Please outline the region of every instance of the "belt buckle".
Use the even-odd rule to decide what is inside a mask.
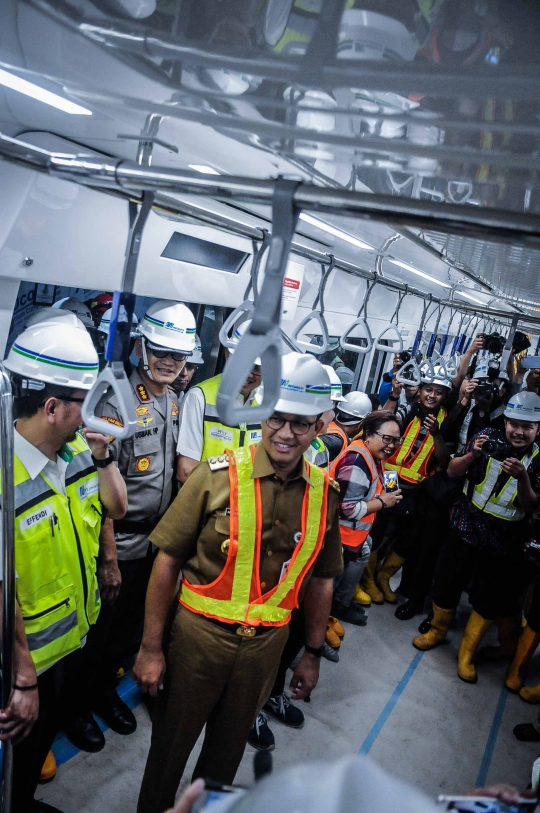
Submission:
[[[239,626],[236,631],[237,635],[244,638],[253,638],[256,634],[256,628],[252,626]]]

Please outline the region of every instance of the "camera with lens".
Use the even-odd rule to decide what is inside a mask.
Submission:
[[[406,351],[403,351],[398,354],[401,362],[403,364],[405,364],[411,360],[411,353],[410,353]]]
[[[512,451],[511,445],[505,440],[489,437],[484,443],[481,448],[482,453],[486,456],[501,461],[505,459]]]
[[[484,342],[484,347],[490,354],[495,355],[501,355],[504,348],[505,340],[500,334],[495,332],[491,334],[482,334]]]
[[[491,381],[487,381],[479,384],[475,389],[473,393],[475,400],[481,400],[486,401],[490,399],[499,395],[499,388],[496,384]]]

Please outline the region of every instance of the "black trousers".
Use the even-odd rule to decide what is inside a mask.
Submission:
[[[527,623],[535,633],[540,634],[540,575],[538,572],[538,567],[535,565],[531,565],[531,569],[535,574],[533,592],[531,604],[526,614]]]
[[[286,675],[289,666],[301,650],[305,642],[305,620],[303,603],[298,608],[292,611],[291,618],[289,625],[289,636],[284,648],[281,658],[276,678],[270,696],[276,696],[281,694],[285,691]]]
[[[14,747],[13,800],[12,813],[31,813],[35,793],[44,761],[52,745],[60,725],[60,715],[66,686],[72,682],[80,666],[82,651],[78,650],[57,663],[38,677],[39,690],[39,713],[38,718],[28,737]]]
[[[519,609],[519,598],[522,591],[530,577],[530,568],[522,552],[522,546],[516,542],[516,553],[511,555],[499,554],[489,550],[475,548],[465,542],[455,530],[451,529],[440,551],[435,572],[432,595],[435,605],[445,609],[455,609],[458,605],[463,590],[469,589],[469,598],[474,610],[486,619],[505,618],[512,617]]]
[[[146,557],[133,560],[118,560],[122,581],[120,592],[114,604],[102,607],[97,622],[89,631],[78,678],[66,703],[66,714],[73,714],[91,707],[93,698],[105,690],[115,685],[117,672],[126,657],[135,653],[139,648],[142,632],[146,593],[155,555],[150,550]]]

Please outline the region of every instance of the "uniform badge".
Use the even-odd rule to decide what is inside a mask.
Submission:
[[[147,402],[151,401],[151,399],[147,392],[147,391],[143,384],[137,384],[135,389],[138,397],[141,402]]]
[[[146,426],[148,424],[153,421],[153,417],[151,416],[147,416],[140,418],[137,422],[138,424]]]
[[[178,407],[176,403],[173,403],[172,405],[171,412],[171,416],[174,417],[178,416],[179,415],[179,411]]]
[[[103,416],[104,420],[114,425],[119,427],[123,427],[124,424],[119,420],[116,418],[109,416]]]
[[[143,405],[136,407],[135,410],[136,415],[140,417],[144,416],[149,415],[149,407],[147,406],[141,406]]]
[[[150,458],[146,457],[142,457],[137,461],[136,466],[137,470],[141,472],[145,472],[149,470],[150,466]]]

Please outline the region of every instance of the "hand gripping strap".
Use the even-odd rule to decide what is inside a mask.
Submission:
[[[101,372],[96,381],[86,396],[82,408],[82,420],[87,427],[97,432],[123,440],[131,436],[137,428],[137,418],[135,412],[134,392],[124,369],[122,362],[114,361]],[[118,409],[124,425],[119,426],[96,416],[95,411],[98,404],[112,388],[118,402]]]

